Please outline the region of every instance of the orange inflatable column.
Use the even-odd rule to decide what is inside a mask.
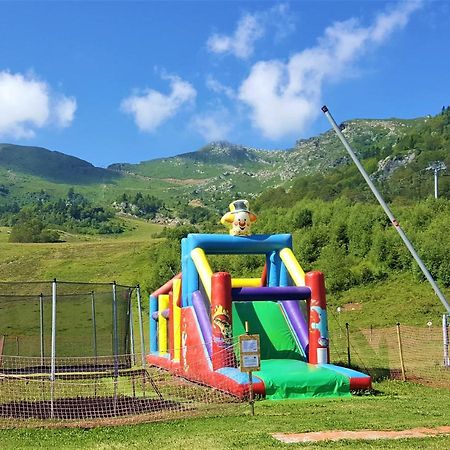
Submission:
[[[305,283],[311,290],[311,297],[309,311],[309,363],[314,364],[326,364],[330,362],[329,353],[329,340],[326,305],[326,295],[324,275],[318,271],[307,272],[305,278]]]

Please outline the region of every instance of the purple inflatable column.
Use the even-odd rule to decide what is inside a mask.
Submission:
[[[209,317],[205,306],[203,297],[201,292],[197,290],[193,292],[192,297],[193,305],[197,318],[204,341],[209,355],[211,358],[211,349],[212,337],[211,322]]]
[[[309,333],[308,324],[300,308],[298,300],[286,300],[281,302],[282,306],[296,336],[306,356],[308,356],[309,344]],[[285,265],[281,263],[280,278],[280,286],[289,286],[289,278],[290,278]]]

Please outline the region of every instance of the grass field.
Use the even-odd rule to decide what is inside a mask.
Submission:
[[[27,428],[5,429],[0,432],[0,446],[2,450],[42,448],[87,449],[141,449],[145,448],[236,449],[292,448],[298,445],[280,443],[271,437],[271,433],[283,432],[292,433],[333,430],[400,430],[418,427],[436,427],[450,424],[450,410],[448,406],[450,391],[429,388],[413,384],[391,381],[375,384],[376,395],[325,400],[279,401],[257,401],[255,418],[250,416],[248,405],[239,405],[233,411],[214,417],[196,418],[158,423],[93,428],[33,429]],[[441,449],[450,447],[450,435],[436,438],[349,442],[315,444],[306,448],[412,449]]]
[[[0,226],[0,281],[52,280],[55,276],[58,280],[70,281],[109,282],[114,280],[123,284],[141,284],[145,291],[148,271],[152,262],[151,255],[153,246],[162,227],[146,221],[125,217],[126,231],[119,235],[77,235],[65,233],[61,236],[65,242],[53,244],[24,244],[8,243],[8,228]],[[397,322],[424,327],[429,320],[437,324],[442,319],[443,307],[427,282],[420,282],[409,273],[395,274],[386,280],[370,285],[356,287],[337,295],[329,295],[327,300],[331,314],[336,314],[336,308],[340,307],[339,321],[343,322],[356,323],[360,328],[391,326]],[[445,295],[450,298],[450,289],[443,289]]]
[[[247,405],[241,405],[225,413],[218,406],[219,416],[134,425],[95,428],[31,429],[21,422],[19,428],[0,430],[0,449],[62,448],[73,449],[78,448],[101,449],[155,448],[232,449],[290,448],[296,445],[281,444],[269,435],[278,432],[299,432],[329,430],[356,430],[361,429],[398,430],[416,427],[434,427],[450,424],[450,390],[434,388],[406,383],[384,381],[375,385],[377,394],[345,399],[271,402],[261,401],[256,404],[256,417],[250,417]],[[152,245],[159,240],[156,236],[162,227],[144,221],[127,218],[127,231],[119,236],[87,236],[64,234],[65,242],[54,244],[13,244],[8,242],[8,228],[0,228],[0,281],[49,280],[55,278],[68,281],[116,282],[133,285],[139,282],[145,290],[146,275],[151,264]],[[370,287],[351,290],[338,297],[330,298],[330,308],[341,306],[341,322],[357,323],[361,327],[393,325],[397,321],[423,326],[429,319],[438,320],[441,309],[437,299],[429,293],[428,286],[416,282],[407,276],[399,277]],[[450,447],[450,436],[421,439],[353,443],[349,442],[316,444],[307,448],[379,448],[398,449],[421,448],[439,449]],[[434,300],[436,307],[428,307]]]
[[[328,296],[327,302],[331,315],[339,315],[339,319],[343,325],[347,322],[357,324],[359,328],[379,327],[395,325],[396,322],[425,327],[429,321],[438,326],[442,319],[442,314],[446,311],[427,281],[420,282],[411,273],[400,273],[392,276],[386,280],[369,285],[355,287],[337,296]],[[450,289],[441,287],[446,299],[450,298]],[[337,314],[337,307],[340,307],[339,314]]]
[[[0,227],[0,281],[12,281],[51,280],[55,278],[66,281],[110,282],[115,281],[124,284],[134,285],[138,283],[145,284],[147,270],[151,262],[151,250],[155,240],[155,234],[161,231],[163,227],[141,220],[126,218],[127,229],[123,234],[112,236],[86,235],[73,235],[65,233],[61,236],[66,242],[46,244],[21,244],[8,242],[9,235],[6,227]]]

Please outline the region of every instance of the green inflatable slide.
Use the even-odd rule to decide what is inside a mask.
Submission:
[[[350,390],[349,381],[347,377],[329,369],[307,363],[304,351],[297,342],[285,317],[279,303],[268,301],[256,301],[254,302],[233,302],[233,335],[236,337],[245,333],[245,322],[249,322],[249,334],[259,334],[261,350],[261,370],[253,373],[263,381],[266,389],[266,398],[272,399],[324,397],[350,396]]]

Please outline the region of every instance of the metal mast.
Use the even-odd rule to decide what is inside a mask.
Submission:
[[[411,254],[417,263],[438,297],[448,312],[450,313],[450,306],[445,297],[411,243],[381,195],[378,191],[346,139],[329,111],[327,106],[323,105],[322,110],[339,138],[368,185],[389,218],[392,224],[402,239]]]
[[[435,161],[435,162],[425,169],[425,170],[429,170],[434,172],[434,196],[437,200],[438,196],[438,180],[439,172],[441,171],[445,171],[447,168],[444,162],[440,161]]]

